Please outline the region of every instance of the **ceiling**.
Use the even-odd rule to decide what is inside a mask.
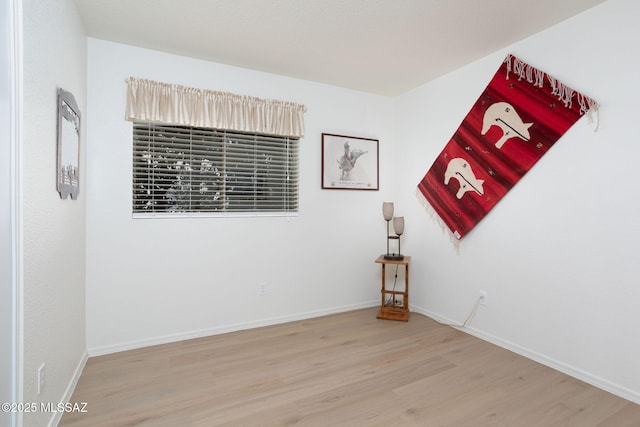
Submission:
[[[388,96],[396,96],[536,33],[598,4],[605,0],[165,0],[75,0],[90,37],[151,49]]]

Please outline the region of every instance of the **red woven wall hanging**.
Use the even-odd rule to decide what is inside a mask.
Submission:
[[[508,55],[497,72],[452,137],[418,185],[418,195],[425,200],[456,239],[462,239],[582,115],[598,108],[595,101],[571,89],[547,74],[525,63],[512,55]]]

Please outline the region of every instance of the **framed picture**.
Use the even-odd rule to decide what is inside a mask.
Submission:
[[[379,141],[374,139],[355,137],[325,133],[322,133],[322,189],[379,190]]]

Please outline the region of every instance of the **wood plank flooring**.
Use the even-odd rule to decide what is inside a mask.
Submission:
[[[407,323],[376,319],[377,307],[307,320],[128,351],[89,359],[70,402],[87,402],[87,413],[68,413],[63,416],[59,426],[158,426],[162,427],[205,426],[474,426],[544,427],[551,426],[640,426],[640,406],[525,358],[415,313]]]

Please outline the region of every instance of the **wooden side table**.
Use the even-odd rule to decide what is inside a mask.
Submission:
[[[401,260],[389,260],[384,258],[384,255],[380,255],[374,262],[381,264],[382,268],[381,307],[377,315],[378,319],[396,320],[405,321],[409,321],[409,272],[410,256],[406,256]],[[404,289],[400,290],[390,289],[386,289],[386,265],[405,265],[405,278]]]

